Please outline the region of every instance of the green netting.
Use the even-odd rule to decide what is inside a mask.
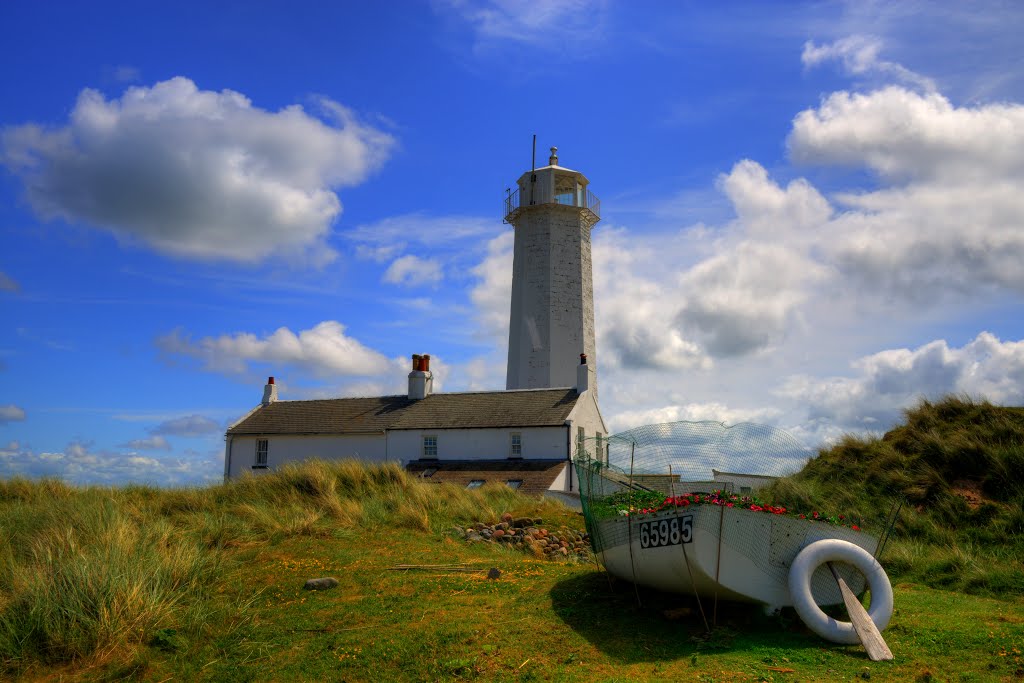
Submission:
[[[777,478],[798,471],[813,453],[785,431],[765,425],[745,423],[729,426],[719,422],[703,421],[646,425],[608,437],[597,437],[578,443],[575,461],[580,484],[583,509],[595,552],[628,541],[620,536],[621,527],[598,526],[594,521],[623,512],[624,506],[641,509],[663,502],[665,498],[691,493],[710,493],[714,491],[752,497],[757,490]]]
[[[780,605],[788,598],[787,579],[793,559],[806,546],[821,539],[840,539],[878,555],[879,538],[863,533],[854,519],[786,509],[783,502],[763,501],[758,491],[801,469],[814,453],[781,429],[747,422],[731,426],[716,422],[678,422],[644,426],[606,438],[589,439],[578,443],[575,461],[585,519],[595,553],[612,573],[643,584],[718,598],[719,594]],[[843,601],[829,569],[822,565],[812,575],[812,592],[818,605],[835,604]],[[836,568],[854,591],[865,590],[865,578],[850,565],[840,564]],[[759,585],[747,591],[744,582],[749,577]],[[881,531],[886,534],[892,523],[891,518]]]

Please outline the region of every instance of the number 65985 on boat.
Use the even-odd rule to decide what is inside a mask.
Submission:
[[[690,543],[692,539],[692,529],[693,515],[685,515],[668,519],[645,521],[639,524],[641,548],[651,548]]]

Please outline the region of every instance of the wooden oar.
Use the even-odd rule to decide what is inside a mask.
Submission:
[[[826,563],[835,578],[841,592],[854,629],[872,661],[891,661],[894,657],[868,613],[849,587],[830,562]]]

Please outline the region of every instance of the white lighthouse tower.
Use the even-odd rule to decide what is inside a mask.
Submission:
[[[597,389],[591,248],[591,229],[600,219],[600,202],[587,188],[589,181],[582,173],[558,165],[557,148],[552,146],[548,165],[523,174],[517,182],[518,189],[506,198],[505,222],[511,223],[515,230],[513,275],[506,389],[520,389],[565,387],[589,388],[596,398]],[[577,368],[583,362],[587,368]]]

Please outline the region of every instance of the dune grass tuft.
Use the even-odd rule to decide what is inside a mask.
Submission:
[[[0,561],[0,592],[4,597],[0,620],[0,657],[7,668],[38,658],[44,661],[65,661],[100,656],[139,642],[155,629],[169,622],[180,602],[202,598],[208,575],[216,574],[219,557],[193,541],[181,541],[174,526],[164,517],[142,514],[124,503],[125,494],[103,489],[88,489],[47,505],[37,497],[35,504],[2,505],[6,543]]]

